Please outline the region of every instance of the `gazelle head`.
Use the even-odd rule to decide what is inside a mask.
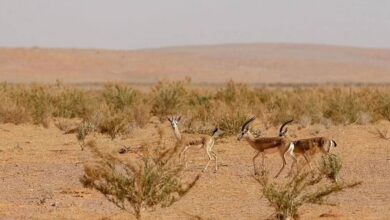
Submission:
[[[285,137],[287,133],[288,129],[287,126],[285,129],[284,127],[288,124],[292,123],[293,121],[293,119],[290,120],[285,122],[284,122],[280,128],[279,133],[279,137]]]
[[[212,131],[212,137],[215,137],[216,138],[225,133],[223,132],[225,131],[223,131],[217,127]]]
[[[249,137],[247,136],[250,134],[249,130],[249,126],[251,122],[253,122],[256,118],[256,116],[254,116],[249,119],[242,125],[241,130],[237,138],[238,142],[239,141],[243,138]]]
[[[171,127],[175,130],[176,129],[178,129],[178,123],[180,122],[181,118],[181,116],[171,116],[173,117],[169,117],[167,118],[170,123]]]
[[[337,147],[337,144],[334,140],[330,140],[326,151],[328,152],[326,153],[329,153],[332,147]]]
[[[322,139],[321,144],[319,147],[322,153],[327,154],[329,154],[332,147],[336,147],[337,145],[337,143],[332,139]]]

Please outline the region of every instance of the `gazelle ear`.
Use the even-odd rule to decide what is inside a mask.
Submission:
[[[172,119],[169,117],[167,117],[168,121],[171,122],[172,122]]]
[[[180,115],[177,119],[178,123],[181,119],[181,116]]]

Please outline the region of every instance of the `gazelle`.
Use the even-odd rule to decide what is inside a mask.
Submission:
[[[261,137],[255,138],[249,130],[249,125],[254,121],[256,117],[254,116],[246,121],[242,126],[241,131],[237,139],[240,140],[244,138],[249,144],[253,148],[257,151],[256,155],[252,159],[255,175],[257,174],[256,163],[256,158],[262,153],[262,165],[264,168],[264,160],[265,154],[272,153],[278,151],[282,159],[283,163],[282,167],[276,175],[275,178],[277,178],[283,170],[286,164],[285,155],[287,151],[295,162],[296,159],[293,153],[294,145],[288,138],[284,137]]]
[[[175,135],[177,141],[183,148],[179,154],[179,161],[181,162],[184,156],[185,167],[187,167],[187,162],[186,153],[191,147],[200,145],[204,148],[209,160],[203,170],[205,173],[212,159],[215,161],[215,172],[218,168],[217,160],[217,156],[213,149],[215,142],[216,138],[223,133],[219,128],[215,128],[211,136],[207,135],[196,135],[196,136],[188,134],[182,134],[178,128],[178,124],[181,120],[181,116],[177,117],[172,117],[168,118]]]
[[[298,156],[302,155],[311,169],[312,169],[309,156],[312,156],[320,152],[324,154],[329,154],[331,148],[337,146],[337,144],[335,140],[327,138],[328,137],[314,137],[312,138],[302,139],[294,141],[293,142],[295,146],[294,149],[293,153]],[[291,167],[291,172],[293,168],[293,167],[296,163],[298,161],[294,161]],[[298,171],[298,166],[297,169]]]

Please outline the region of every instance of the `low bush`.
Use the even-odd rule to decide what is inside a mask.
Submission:
[[[174,115],[180,113],[183,108],[187,102],[187,90],[185,87],[184,82],[179,81],[175,82],[165,82],[167,83],[160,82],[153,88],[151,96],[152,96],[152,106],[151,113],[156,116],[158,116],[161,120],[165,120],[165,117],[169,115]]]
[[[299,214],[298,212],[300,207],[306,204],[330,204],[326,202],[326,198],[331,195],[349,188],[353,188],[361,184],[361,182],[356,182],[348,183],[340,181],[325,181],[329,178],[333,180],[338,180],[338,174],[341,168],[341,161],[338,157],[330,156],[322,159],[323,163],[320,172],[316,171],[298,173],[288,179],[285,183],[278,182],[271,182],[267,171],[263,170],[260,176],[254,176],[257,181],[262,187],[262,193],[269,203],[275,210],[274,217],[281,220],[288,219],[299,219]]]
[[[89,142],[87,145],[88,149],[92,152],[96,161],[92,163],[85,164],[84,169],[85,174],[80,180],[84,187],[94,189],[100,192],[111,202],[121,209],[126,210],[134,214],[137,219],[140,219],[144,208],[152,208],[156,206],[166,207],[170,206],[184,196],[192,189],[199,179],[200,175],[195,176],[189,183],[184,183],[181,176],[182,171],[182,167],[177,165],[173,159],[177,152],[178,146],[171,149],[160,151],[160,146],[153,151],[148,151],[150,154],[143,155],[138,161],[123,161],[112,155],[103,153],[99,150],[94,142]]]
[[[320,173],[321,173],[325,176],[333,181],[338,182],[339,180],[339,176],[342,166],[342,161],[340,157],[334,154],[328,154],[330,155],[325,155],[321,157],[321,159],[319,169]]]

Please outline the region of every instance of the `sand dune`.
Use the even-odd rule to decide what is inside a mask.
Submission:
[[[330,46],[290,44],[238,44],[230,45],[181,47],[130,51],[88,50],[70,49],[41,49],[37,48],[21,49],[0,49],[0,81],[17,82],[53,82],[57,79],[71,83],[118,81],[137,83],[151,83],[164,79],[184,79],[187,75],[196,83],[223,83],[230,79],[237,81],[249,83],[390,83],[390,49],[370,49]]]

